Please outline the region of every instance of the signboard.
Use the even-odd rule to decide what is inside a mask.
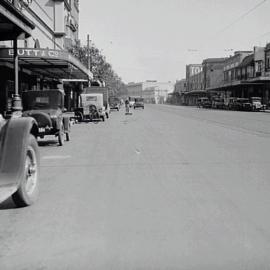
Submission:
[[[69,56],[68,52],[64,51],[56,50],[44,49],[24,48],[19,48],[17,49],[18,55],[19,57],[40,58],[52,58],[57,59],[68,60]],[[14,51],[13,49],[9,49],[3,48],[4,49],[0,49],[0,58],[12,58],[14,55]]]

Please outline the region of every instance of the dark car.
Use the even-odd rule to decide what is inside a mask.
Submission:
[[[119,111],[120,107],[120,99],[116,97],[111,97],[110,96],[109,101],[110,110],[115,110]]]
[[[197,107],[202,108],[211,108],[212,104],[210,100],[208,99],[210,98],[204,97],[200,98],[198,98],[197,101]]]
[[[0,203],[7,199],[10,195],[17,206],[21,207],[31,205],[38,198],[39,182],[39,151],[36,138],[38,129],[36,121],[32,117],[23,118],[25,117],[13,118],[7,120],[3,119],[0,114],[0,192]]]
[[[23,92],[22,98],[24,111],[23,112],[23,117],[33,117],[36,121],[38,125],[38,136],[42,138],[47,135],[55,135],[55,137],[58,137],[59,145],[62,146],[64,142],[64,135],[66,136],[66,140],[69,141],[70,139],[69,132],[70,134],[70,120],[68,116],[64,116],[65,109],[64,108],[64,92],[61,90],[55,89],[57,90],[47,90],[31,91]]]
[[[238,98],[234,99],[232,104],[231,105],[231,109],[234,110],[242,111],[251,110],[251,105],[248,98]]]
[[[220,97],[213,97],[212,100],[212,108],[217,109],[224,109],[225,107],[224,99]]]
[[[134,109],[139,108],[140,108],[144,109],[144,99],[140,97],[139,98],[135,98],[134,106],[133,104]]]

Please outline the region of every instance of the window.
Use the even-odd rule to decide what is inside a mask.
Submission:
[[[269,69],[270,67],[270,52],[269,50],[266,54],[266,68]]]

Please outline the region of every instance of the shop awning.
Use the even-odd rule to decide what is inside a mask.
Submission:
[[[92,73],[76,58],[66,51],[43,49],[23,48],[19,48],[18,51],[19,61],[19,65],[22,71],[30,72],[31,75],[41,76],[48,79],[82,79],[86,80],[94,78],[93,77]],[[7,48],[0,48],[0,65],[13,66],[13,49]]]
[[[206,96],[207,92],[204,90],[193,90],[185,92],[182,94],[187,95],[195,95],[193,96],[200,95],[204,95],[205,94]]]
[[[24,15],[22,13],[16,6],[9,1],[7,0],[1,0],[0,3],[0,41],[7,40],[13,40],[17,38],[20,39],[20,38],[29,37],[31,34],[32,29],[34,29],[35,25]]]

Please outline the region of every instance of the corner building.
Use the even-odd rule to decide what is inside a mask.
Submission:
[[[79,0],[35,0],[29,1],[21,0],[10,0],[11,4],[22,14],[30,20],[35,26],[29,38],[23,38],[18,43],[19,67],[19,94],[23,91],[45,89],[64,88],[66,95],[66,107],[69,109],[76,104],[76,99],[81,89],[81,83],[92,78],[91,72],[76,58],[70,53],[72,46],[79,42],[78,38],[79,24]],[[0,70],[2,75],[0,79],[0,98],[5,101],[0,108],[0,112],[4,113],[10,109],[10,101],[14,92],[14,77],[11,71],[13,67],[13,41],[5,41],[0,43]],[[68,82],[64,84],[63,81]]]

